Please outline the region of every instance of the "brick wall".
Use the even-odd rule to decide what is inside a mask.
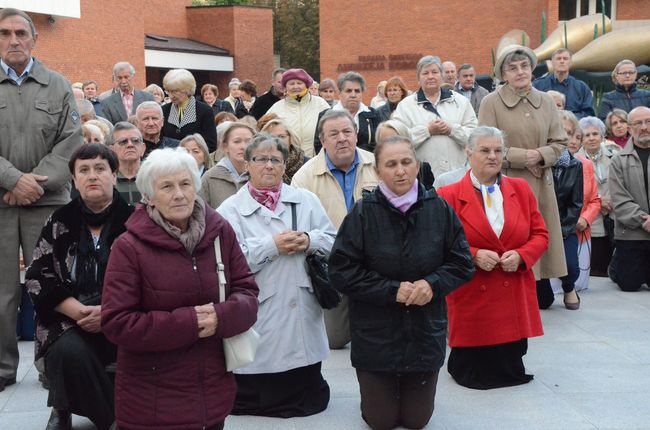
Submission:
[[[250,79],[258,84],[258,93],[263,93],[270,85],[270,74],[274,67],[273,58],[273,27],[272,10],[268,8],[234,6],[236,7],[195,7],[187,9],[189,38],[227,49],[231,54],[236,53],[234,60],[234,71],[231,75],[220,74],[216,83],[219,87],[220,93],[224,98],[227,94],[227,84],[231,77],[236,76],[241,80]]]
[[[618,0],[617,5],[617,20],[650,20],[650,6],[647,0]]]
[[[33,54],[50,68],[59,72],[72,82],[93,79],[97,81],[101,92],[111,87],[112,65],[119,61],[129,61],[136,69],[136,86],[142,88],[145,83],[143,20],[142,3],[125,0],[113,0],[109,2],[89,0],[81,0],[81,19],[69,18],[56,18],[56,23],[50,24],[46,15],[31,14],[39,34]]]
[[[490,73],[492,67],[491,52],[503,34],[512,29],[519,28],[527,32],[534,48],[539,44],[542,10],[547,14],[548,35],[557,25],[558,11],[557,0],[497,0],[482,2],[434,2],[429,0],[387,1],[357,0],[351,9],[347,0],[320,0],[320,34],[321,78],[336,78],[341,71],[337,70],[338,64],[359,63],[359,56],[394,55],[409,54],[438,55],[443,61],[450,60],[457,63],[470,62],[474,64],[478,74]],[[368,84],[366,102],[374,95],[377,83],[394,75],[403,77],[411,90],[416,88],[415,66],[411,64],[407,68],[388,70],[388,61],[384,61],[385,70],[356,70],[365,76]]]

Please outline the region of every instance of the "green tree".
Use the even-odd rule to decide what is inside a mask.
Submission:
[[[286,68],[295,67],[304,68],[315,80],[320,80],[319,8],[319,0],[275,0],[274,11],[274,47],[276,54],[280,55],[281,65]]]

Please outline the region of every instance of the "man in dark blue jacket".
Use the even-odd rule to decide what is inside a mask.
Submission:
[[[564,48],[559,48],[552,54],[551,63],[554,71],[534,81],[533,86],[537,89],[545,92],[550,90],[554,90],[564,94],[566,98],[565,109],[574,113],[578,119],[588,116],[594,116],[593,99],[590,88],[582,81],[576,79],[568,74],[571,66],[571,52]]]

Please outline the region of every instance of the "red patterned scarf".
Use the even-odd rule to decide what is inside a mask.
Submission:
[[[249,191],[254,200],[274,212],[280,199],[281,190],[282,186],[282,182],[276,186],[271,188],[259,189],[255,188],[249,181],[247,185]]]

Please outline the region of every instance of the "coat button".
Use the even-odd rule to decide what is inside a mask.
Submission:
[[[509,286],[509,282],[507,281],[506,280],[503,284],[504,287],[508,287]]]
[[[487,289],[488,288],[484,285],[482,285],[478,288],[480,288],[480,291],[485,292]]]
[[[291,308],[295,308],[297,305],[296,301],[294,300],[292,300],[289,305]]]

